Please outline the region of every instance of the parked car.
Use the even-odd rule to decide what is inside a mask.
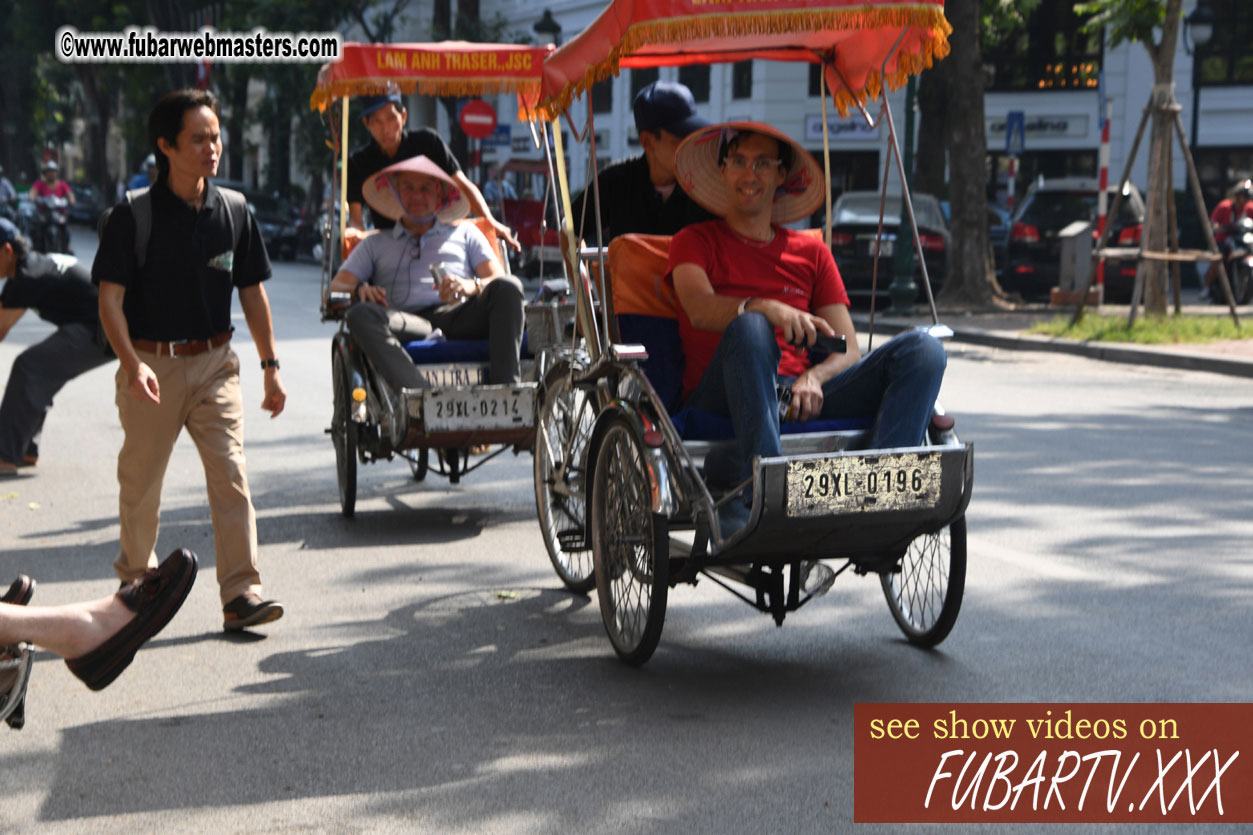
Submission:
[[[285,199],[248,187],[242,182],[215,178],[212,182],[221,187],[230,188],[243,193],[255,217],[269,256],[274,260],[290,260],[295,258],[299,250],[300,240],[299,219]]]
[[[70,186],[75,198],[74,204],[69,207],[69,221],[86,224],[94,227],[101,212],[106,206],[101,194],[94,186],[84,183],[71,183]]]
[[[1003,290],[1018,293],[1028,300],[1046,300],[1052,288],[1058,284],[1061,246],[1058,233],[1077,219],[1092,222],[1094,239],[1096,234],[1098,183],[1095,178],[1059,178],[1038,181],[1030,187],[1014,217],[1007,249],[1007,267],[1001,280]],[[1109,218],[1112,228],[1108,240],[1110,246],[1131,247],[1139,245],[1145,213],[1144,202],[1138,190],[1128,183],[1117,218]],[[1136,259],[1106,261],[1105,271],[1105,301],[1126,302],[1130,300],[1137,263]],[[1108,205],[1112,207],[1116,189],[1115,185],[1108,190]]]
[[[876,191],[851,191],[842,194],[833,208],[832,250],[848,293],[855,302],[868,301],[871,293],[872,277],[876,256],[879,260],[877,294],[879,302],[887,302],[893,277],[894,258],[897,246],[913,246],[912,233],[907,224],[901,230],[901,196],[889,194],[884,210],[883,235],[876,252],[876,238],[880,209],[880,194]],[[944,282],[949,241],[949,232],[939,203],[935,197],[925,194],[913,194],[912,202],[933,295],[938,293]],[[919,283],[918,300],[925,300],[925,292],[921,285],[921,269],[915,260],[915,282]]]

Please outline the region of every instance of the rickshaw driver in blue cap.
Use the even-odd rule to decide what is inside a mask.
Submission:
[[[733,123],[695,132],[680,145],[675,159],[678,182],[699,202],[722,219],[684,228],[671,242],[669,270],[680,308],[680,331],[685,359],[684,405],[730,417],[736,438],[735,452],[726,459],[706,460],[706,478],[712,486],[732,487],[751,477],[753,456],[772,457],[781,455],[778,385],[791,387],[790,420],[863,418],[873,421],[866,448],[912,447],[922,443],[947,362],[943,346],[928,333],[917,330],[904,333],[862,358],[848,307],[848,297],[830,251],[823,242],[780,225],[809,216],[823,198],[823,174],[810,153],[766,124]],[[801,348],[815,344],[818,333],[845,336],[848,349],[813,365]],[[751,496],[744,502],[727,502],[719,508],[720,528],[726,537],[748,522]]]
[[[633,101],[633,115],[643,154],[612,164],[599,173],[601,227],[606,245],[613,237],[628,233],[672,235],[689,224],[715,219],[714,215],[693,200],[676,184],[674,165],[675,152],[680,142],[693,131],[707,127],[709,123],[698,114],[692,92],[681,83],[657,80],[641,89]],[[591,183],[575,201],[572,210],[576,233],[582,223],[583,237],[589,244],[596,244],[594,207],[585,203],[591,199]]]
[[[521,248],[508,226],[496,220],[478,188],[465,175],[449,146],[434,130],[427,128],[411,131],[407,129],[407,113],[399,90],[393,85],[389,85],[388,93],[362,97],[362,120],[372,139],[349,156],[347,178],[349,217],[345,238],[350,242],[364,237],[363,186],[367,178],[391,164],[421,155],[431,160],[446,172],[469,202],[470,212],[488,220],[500,238],[517,251]],[[373,225],[380,230],[391,230],[395,221],[377,212],[372,212]]]

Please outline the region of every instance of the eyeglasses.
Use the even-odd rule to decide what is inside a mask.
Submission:
[[[734,171],[741,172],[751,167],[754,174],[762,174],[770,171],[781,164],[781,159],[758,157],[750,160],[739,154],[734,154],[726,157],[724,163]]]

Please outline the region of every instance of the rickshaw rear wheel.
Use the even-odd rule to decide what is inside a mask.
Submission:
[[[667,602],[669,565],[667,530],[664,517],[652,514],[649,477],[645,469],[642,446],[626,419],[617,419],[606,430],[597,457],[591,501],[591,520],[595,578],[602,618],[614,650],[622,661],[640,666],[650,658],[660,641]]]
[[[575,593],[588,593],[596,584],[592,551],[588,548],[565,550],[558,536],[563,532],[582,532],[585,526],[587,483],[586,471],[587,447],[595,416],[587,407],[585,392],[571,385],[571,364],[563,360],[552,367],[545,376],[533,458],[534,484],[538,518],[542,537],[556,573],[566,587]],[[560,476],[569,493],[557,493],[552,487]],[[561,467],[567,451],[572,461]]]
[[[351,420],[348,371],[342,355],[337,350],[333,350],[332,362],[333,376],[333,401],[332,438],[335,450],[339,493],[342,515],[346,518],[352,518],[355,511],[358,455],[357,448],[358,434],[356,424]]]
[[[964,592],[967,551],[965,519],[963,515],[938,532],[919,536],[910,543],[900,565],[900,571],[880,574],[881,584],[891,613],[909,642],[917,646],[928,648],[936,646],[948,636],[958,616]]]

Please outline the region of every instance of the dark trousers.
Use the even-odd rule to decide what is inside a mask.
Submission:
[[[23,351],[14,361],[0,406],[0,459],[19,465],[25,454],[37,454],[38,442],[47,412],[52,405],[54,397],[69,380],[96,367],[109,363],[113,358],[104,354],[97,344],[94,325],[71,323],[59,327],[47,338]]]
[[[490,363],[489,382],[496,384],[516,384],[520,378],[520,355],[525,305],[521,282],[513,277],[498,277],[485,284],[482,293],[461,303],[430,308],[410,313],[368,302],[354,305],[347,315],[348,330],[379,373],[393,390],[404,388],[422,388],[426,385],[403,346],[404,342],[426,339],[437,327],[450,339],[489,339]]]
[[[774,328],[762,313],[743,313],[729,324],[702,379],[684,405],[729,417],[735,432],[736,452],[728,456],[713,454],[706,459],[706,477],[712,485],[730,486],[751,477],[754,456],[773,457],[781,455],[777,384],[790,385],[794,378],[777,376],[780,353]],[[873,421],[867,449],[915,446],[922,442],[941,383],[947,359],[942,344],[929,334],[917,330],[902,333],[824,383],[820,419],[866,418]]]

